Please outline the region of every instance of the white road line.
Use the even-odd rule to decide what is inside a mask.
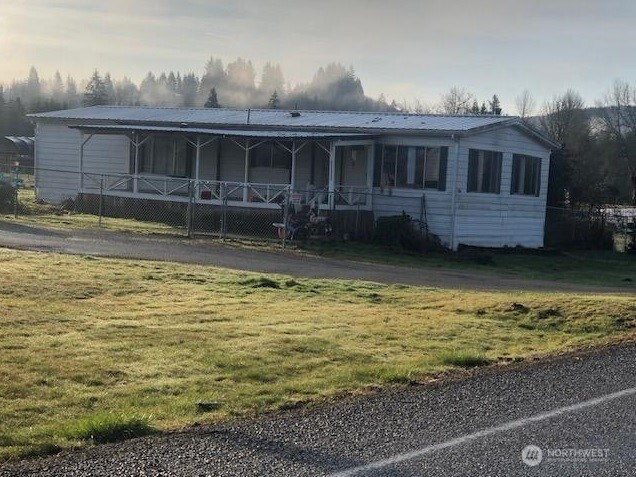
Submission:
[[[488,428],[444,442],[426,447],[413,451],[400,454],[364,465],[344,470],[330,475],[329,477],[349,477],[361,474],[367,472],[380,469],[414,459],[430,453],[459,445],[474,440],[498,433],[504,432],[523,427],[530,424],[548,419],[568,413],[577,411],[623,397],[636,394],[636,387],[632,387],[624,390],[609,394],[568,406],[545,412],[525,418],[513,421],[497,426]]]

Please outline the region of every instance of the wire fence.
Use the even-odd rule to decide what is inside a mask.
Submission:
[[[288,184],[262,184],[226,181],[198,180],[176,177],[92,173],[46,169],[37,169],[38,181],[37,198],[33,171],[21,169],[5,175],[4,180],[17,187],[14,208],[15,215],[57,216],[62,221],[72,216],[77,225],[112,227],[141,231],[178,234],[191,237],[199,235],[212,236],[223,239],[238,238],[278,241],[284,246],[293,241],[336,238],[355,239],[370,239],[373,231],[373,215],[371,211],[371,195],[359,187],[340,187],[330,192],[325,188],[294,189]]]
[[[179,177],[102,173],[13,167],[0,170],[0,182],[12,184],[11,198],[0,193],[0,207],[5,214],[48,217],[50,221],[67,222],[71,220],[78,226],[95,226],[153,233],[168,233],[192,237],[202,235],[224,239],[245,238],[280,242],[284,246],[291,242],[326,239],[348,239],[368,241],[381,235],[393,236],[396,227],[409,227],[415,239],[436,240],[429,229],[431,218],[424,189],[400,196],[391,190],[373,194],[367,187],[339,186],[332,190],[318,187],[298,189],[288,184],[264,184],[234,181],[197,180]],[[547,207],[545,226],[545,246],[552,248],[627,248],[636,235],[636,207],[588,207],[579,209]],[[409,216],[408,223],[392,222],[374,216],[373,209],[378,200],[393,204],[396,219],[404,213]],[[38,192],[36,197],[34,179],[38,175]]]
[[[562,208],[548,206],[546,210],[545,237],[545,245],[550,248],[569,249],[614,249],[624,252],[634,242],[636,233],[636,207],[622,206],[571,208]]]

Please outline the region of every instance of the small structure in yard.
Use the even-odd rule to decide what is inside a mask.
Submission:
[[[0,137],[0,172],[6,173],[12,171],[17,163],[21,168],[29,170],[33,168],[34,162],[34,146],[35,142],[34,137],[10,136]]]
[[[426,232],[437,235],[444,245],[455,250],[461,244],[491,247],[518,246],[543,247],[550,152],[559,146],[515,117],[483,115],[450,116],[391,113],[219,109],[186,109],[97,106],[31,115],[36,125],[36,190],[39,199],[56,203],[72,197],[100,194],[130,206],[137,201],[162,201],[165,205],[193,203],[198,206],[230,206],[247,213],[268,210],[280,215],[281,197],[290,197],[300,205],[330,212],[335,222],[338,214],[364,213],[373,218],[405,213],[425,221]]]

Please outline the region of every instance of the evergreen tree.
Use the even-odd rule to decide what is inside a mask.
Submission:
[[[181,92],[182,98],[183,106],[188,107],[192,107],[202,104],[197,102],[197,93],[199,89],[199,81],[197,77],[194,73],[190,73],[183,76]]]
[[[96,69],[85,89],[83,100],[83,105],[88,106],[105,105],[108,101],[108,93],[104,82]]]
[[[204,105],[205,108],[219,108],[221,107],[218,101],[216,89],[213,87],[210,91],[210,93],[207,100]]]
[[[124,77],[121,81],[117,81],[114,86],[115,96],[115,100],[114,104],[121,105],[139,105],[139,91],[136,85],[128,78]]]
[[[79,106],[79,98],[77,90],[77,86],[75,81],[69,74],[66,80],[66,84],[65,101],[68,108],[74,108]]]
[[[152,72],[148,72],[146,76],[142,81],[139,88],[140,98],[141,104],[148,105],[154,105],[156,98],[156,78]]]
[[[113,82],[110,73],[107,73],[104,78],[103,82],[107,100],[106,99],[106,104],[115,104],[115,90]]]
[[[490,110],[490,114],[499,115],[501,115],[501,108],[500,101],[497,95],[493,95],[491,102],[490,100],[489,102]]]
[[[199,100],[202,104],[206,100],[212,88],[219,88],[219,91],[224,91],[227,83],[227,76],[225,72],[222,60],[211,57],[205,66],[205,71],[201,79],[199,87]]]
[[[279,105],[280,101],[276,90],[275,89],[269,100],[267,107],[269,109],[279,109]]]
[[[64,92],[64,86],[62,78],[58,70],[56,72],[53,79],[51,85],[51,99],[55,102],[61,104],[65,103]]]
[[[263,68],[259,89],[264,92],[277,91],[284,92],[284,78],[281,67],[278,64],[274,65],[268,62]]]
[[[26,85],[26,97],[25,99],[27,108],[30,110],[38,109],[39,104],[41,101],[41,85],[37,71],[35,67],[31,66],[28,77]]]

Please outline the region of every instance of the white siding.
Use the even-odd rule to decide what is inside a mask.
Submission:
[[[104,179],[104,186],[108,188],[118,184],[117,189],[126,190],[132,190],[132,181],[120,182],[121,174],[131,174],[130,141],[126,136],[118,135],[95,135],[91,137],[84,135],[83,139],[87,141],[84,147],[82,171],[84,171],[83,192],[98,193],[100,188],[100,179]]]
[[[429,232],[438,236],[444,245],[450,246],[451,216],[451,193],[427,189],[423,190],[403,189],[386,189],[382,191],[378,188],[374,188],[373,209],[376,217],[399,215],[403,212],[415,220],[425,217]],[[427,207],[424,215],[423,206]],[[426,196],[423,203],[422,195]]]
[[[53,203],[59,203],[67,199],[76,197],[79,186],[79,159],[80,135],[79,131],[70,129],[64,125],[43,123],[39,122],[36,128],[36,192],[38,199]]]
[[[449,146],[446,191],[402,189],[374,189],[373,207],[376,217],[405,213],[418,220],[422,212],[421,197],[425,193],[426,215],[429,231],[438,236],[445,245],[456,247],[460,244],[492,247],[515,246],[519,245],[533,248],[543,246],[544,227],[550,152],[547,148],[514,127],[509,127],[460,139],[458,152],[454,142],[439,138],[395,137],[379,139],[378,143],[414,146]],[[469,148],[499,151],[503,153],[500,194],[467,193]],[[524,154],[541,158],[541,188],[539,197],[510,194],[512,163],[512,154]],[[453,217],[453,188],[456,183],[455,209]]]
[[[494,247],[519,246],[534,248],[543,246],[545,214],[549,168],[549,150],[517,129],[510,127],[468,137],[460,141],[459,166],[457,181],[456,213],[454,226],[455,230],[455,246],[459,244]],[[466,193],[468,174],[468,159],[469,149],[479,149],[503,152],[500,194],[474,193]],[[524,154],[541,158],[541,188],[539,196],[510,195],[512,164],[512,154]]]
[[[130,149],[130,141],[126,136],[116,135],[96,135],[88,139],[84,147],[83,171],[87,173],[106,174],[127,174],[131,173]],[[89,138],[85,134],[84,139]]]

